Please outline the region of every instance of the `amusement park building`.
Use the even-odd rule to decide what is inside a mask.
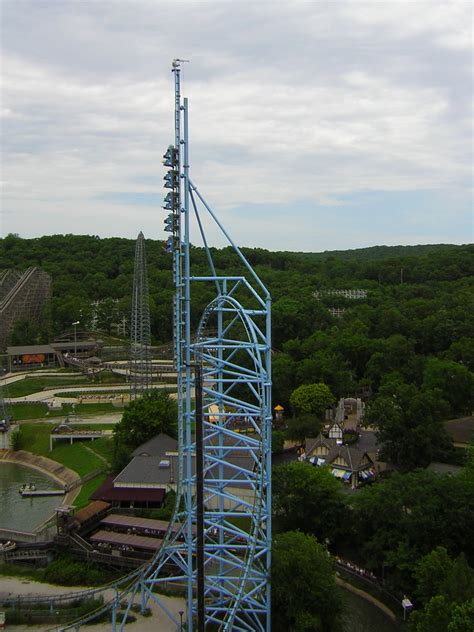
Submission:
[[[176,491],[178,479],[178,441],[162,433],[138,447],[133,453],[133,457],[129,464],[115,477],[109,477],[95,493],[91,496],[91,500],[102,500],[121,507],[152,507],[161,506],[167,492]],[[235,495],[250,501],[253,497],[253,492],[248,483],[243,476],[236,475],[233,487]],[[230,450],[227,464],[224,469],[237,466],[247,469],[250,465],[250,458],[237,455]],[[195,459],[193,459],[193,473],[195,466]]]

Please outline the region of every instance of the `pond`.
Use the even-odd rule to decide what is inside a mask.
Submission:
[[[343,592],[345,603],[345,608],[343,620],[343,628],[344,632],[398,632],[400,628],[386,615],[378,608],[363,598],[343,588]]]
[[[18,490],[22,484],[30,482],[34,483],[37,489],[61,489],[61,485],[55,480],[35,469],[20,464],[0,462],[0,505],[2,509],[0,513],[0,528],[27,531],[32,531],[53,514],[56,507],[61,506],[63,496],[24,498],[20,495]]]

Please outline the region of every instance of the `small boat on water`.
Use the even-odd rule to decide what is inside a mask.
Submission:
[[[20,486],[19,491],[20,494],[23,494],[23,492],[27,492],[36,491],[36,489],[37,489],[35,484],[31,482],[27,482],[29,483],[25,483]]]

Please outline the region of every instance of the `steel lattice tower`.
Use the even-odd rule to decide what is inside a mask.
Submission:
[[[175,82],[175,143],[165,152],[164,165],[169,168],[164,179],[167,190],[164,208],[170,212],[165,221],[165,230],[170,233],[165,249],[172,255],[175,286],[175,352],[178,386],[179,478],[175,511],[170,529],[159,552],[132,591],[129,608],[140,588],[143,606],[151,597],[166,611],[153,589],[159,585],[186,587],[187,603],[186,630],[200,632],[209,626],[219,630],[270,631],[271,475],[271,299],[267,290],[190,179],[189,171],[188,100],[180,95],[180,60],[175,60],[173,67]],[[230,276],[218,275],[205,235],[203,215],[217,226],[232,248],[240,265],[240,272]],[[191,210],[207,256],[210,272],[205,276],[192,274],[190,252],[190,220]],[[191,333],[192,286],[197,283],[209,284],[216,294],[203,313],[197,332]],[[237,422],[246,424],[249,432],[241,434],[236,427]],[[180,622],[167,611],[178,628]]]
[[[185,628],[187,632],[210,630],[270,632],[271,488],[271,301],[268,291],[191,180],[189,172],[188,100],[180,95],[180,60],[174,60],[173,67],[175,86],[175,141],[164,154],[164,165],[169,168],[164,178],[168,190],[163,207],[170,213],[165,220],[165,231],[171,233],[164,248],[172,255],[175,287],[174,312],[174,342],[178,389],[178,421],[179,463],[175,510],[162,545],[150,563],[116,584],[116,598],[93,613],[60,629],[74,630],[109,609],[112,615],[112,630],[124,630],[129,611],[139,595],[142,611],[150,599],[156,602],[181,631],[181,623],[161,599],[155,588],[186,592]],[[205,234],[204,219],[216,226],[233,250],[239,269],[231,276],[218,274]],[[191,331],[192,290],[196,284],[206,284],[213,288],[214,296],[205,309],[196,332]],[[191,211],[197,236],[201,239],[207,258],[209,270],[207,275],[193,274],[191,263]],[[119,614],[120,603],[126,597],[128,606]],[[245,424],[249,433],[241,433],[237,425]]]
[[[151,342],[149,305],[149,293],[144,236],[141,231],[136,240],[131,320],[130,365],[131,397],[135,398],[150,387],[152,378],[151,365],[151,352],[150,348]]]

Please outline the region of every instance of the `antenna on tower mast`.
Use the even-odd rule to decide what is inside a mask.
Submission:
[[[174,71],[180,68],[180,64],[183,63],[188,63],[191,61],[186,59],[175,58],[172,63],[172,71]]]

